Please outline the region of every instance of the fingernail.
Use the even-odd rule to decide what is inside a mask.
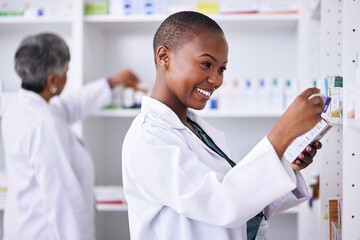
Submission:
[[[307,149],[307,151],[311,151],[311,147],[309,146],[305,149]]]
[[[300,155],[299,155],[300,160],[301,159],[305,156],[301,153]],[[300,162],[300,161],[299,160],[299,162]]]

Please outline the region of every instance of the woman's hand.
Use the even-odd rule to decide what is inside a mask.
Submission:
[[[320,96],[309,98],[312,95],[320,92],[320,90],[315,88],[309,88],[301,93],[293,102],[282,116],[268,135],[268,138],[280,158],[281,158],[289,144],[297,137],[302,135],[313,128],[321,119],[321,115],[324,103]]]
[[[117,85],[123,85],[126,87],[131,87],[136,88],[138,84],[139,86],[140,80],[135,73],[129,70],[127,70],[122,72],[112,77],[108,78],[108,81],[111,88],[115,87]]]
[[[299,171],[305,168],[313,162],[313,159],[316,154],[318,149],[321,149],[322,145],[321,142],[317,141],[314,141],[314,142],[308,145],[303,152],[299,154],[299,155],[294,161],[291,165],[292,169],[296,171]]]

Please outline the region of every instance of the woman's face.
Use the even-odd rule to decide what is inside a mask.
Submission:
[[[170,61],[167,78],[167,84],[172,95],[173,93],[174,101],[184,106],[176,106],[179,107],[187,107],[199,110],[204,108],[211,95],[216,89],[220,87],[223,81],[223,75],[226,68],[228,57],[228,46],[224,35],[220,33],[215,33],[208,31],[204,31],[196,34],[196,37],[184,45],[174,52],[170,51],[169,56]]]

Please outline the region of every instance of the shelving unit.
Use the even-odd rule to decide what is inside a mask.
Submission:
[[[360,130],[360,120],[358,119],[354,120],[356,119],[348,119],[346,125],[347,127],[352,128],[356,130]]]
[[[84,1],[74,1],[73,16],[46,18],[32,18],[18,17],[0,18],[0,53],[0,77],[4,82],[4,90],[8,92],[18,90],[20,82],[13,68],[12,59],[16,49],[22,38],[29,34],[46,31],[55,32],[64,38],[70,47],[71,53],[71,59],[68,77],[68,81],[65,91],[70,91],[98,78],[115,74],[125,69],[133,69],[143,81],[146,88],[150,91],[155,78],[155,69],[152,48],[152,38],[157,28],[166,16],[84,16],[83,11]],[[228,69],[225,75],[263,77],[263,76],[292,77],[296,78],[301,88],[309,87],[308,83],[302,84],[307,77],[304,73],[304,48],[308,46],[300,43],[304,37],[303,20],[299,14],[249,14],[245,15],[215,15],[211,16],[223,29],[227,38],[230,48]],[[123,138],[134,117],[139,113],[139,109],[102,110],[95,113],[75,128],[83,138],[93,157],[95,165],[95,185],[122,185],[121,166],[121,149]],[[239,156],[243,156],[262,138],[266,135],[281,116],[282,112],[261,113],[255,112],[223,111],[204,111],[200,113],[212,124],[225,132],[231,147]],[[97,233],[99,239],[111,239],[111,236],[118,236],[122,239],[128,239],[127,206],[100,206],[96,217]],[[285,214],[296,214],[295,218],[290,219],[295,226],[302,211],[300,207],[285,212]],[[110,228],[114,223],[124,227],[120,231],[117,227]],[[298,233],[302,231],[299,224]],[[290,224],[285,221],[280,224]],[[307,239],[298,237],[298,240]]]
[[[208,15],[213,19],[218,22],[231,21],[293,21],[295,22],[299,20],[299,14],[242,14],[244,15],[238,14],[239,15],[233,14],[229,15]],[[148,16],[140,15],[127,16],[105,15],[90,15],[84,17],[84,22],[92,22],[97,23],[104,22],[108,23],[115,22],[119,23],[122,22],[161,22],[168,16],[164,15],[152,15]]]
[[[360,166],[359,156],[360,126],[360,121],[346,118],[336,120],[332,117],[331,121],[335,127],[331,134],[325,138],[327,143],[323,149],[322,162],[322,166],[320,178],[321,216],[323,218],[328,209],[327,198],[338,197],[342,198],[342,214],[341,219],[342,239],[360,239],[360,209],[359,205],[360,199],[360,178],[357,170]],[[321,62],[323,66],[322,73],[322,77],[326,77],[326,75],[336,75],[343,76],[344,82],[344,95],[343,102],[345,117],[347,111],[348,101],[348,89],[356,80],[356,60],[356,54],[360,49],[360,20],[359,16],[360,8],[360,1],[355,0],[353,1],[340,0],[338,1],[322,1],[321,5],[322,43],[322,55]],[[323,237],[327,236],[326,235],[323,228]]]
[[[203,110],[198,112],[202,117],[223,118],[277,118],[281,116],[283,112],[247,112],[231,111],[209,110]],[[134,117],[138,114],[140,113],[140,109],[116,109],[114,110],[100,110],[92,114],[91,117],[115,117],[119,118],[126,117]]]
[[[343,175],[343,158],[343,128],[342,124],[334,124],[333,128],[322,140],[324,144],[322,151],[321,158],[320,183],[320,221],[321,223],[320,236],[325,240],[329,239],[329,224],[326,217],[329,210],[328,201],[329,198],[338,197],[342,197]],[[320,61],[321,68],[320,73],[320,78],[323,79],[328,75],[343,76],[343,28],[342,24],[343,18],[343,1],[321,1],[321,14],[320,19],[321,29],[320,36],[321,40],[320,44],[321,48]],[[336,122],[341,123],[341,119],[330,118],[332,123]]]
[[[73,19],[71,17],[67,16],[44,17],[24,17],[18,16],[14,17],[8,16],[10,17],[1,17],[0,20],[0,24],[28,24],[47,23],[72,23]]]
[[[342,239],[360,239],[360,186],[360,177],[356,170],[360,168],[360,163],[359,159],[360,153],[359,149],[360,135],[360,123],[359,119],[355,120],[345,119],[343,127],[343,187],[342,191],[343,197],[342,234]],[[344,37],[343,48],[344,92],[347,93],[352,83],[360,80],[356,78],[356,66],[360,66],[357,58],[356,60],[356,55],[360,50],[360,18],[359,14],[360,10],[360,0],[344,1],[344,8],[343,31]],[[345,94],[344,103],[344,113],[348,112],[349,100]]]

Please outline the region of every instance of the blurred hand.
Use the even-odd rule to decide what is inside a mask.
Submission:
[[[320,96],[307,99],[312,95],[321,91],[315,88],[309,88],[301,93],[293,102],[282,116],[279,121],[286,130],[291,137],[295,138],[305,133],[313,128],[317,123],[321,121],[321,116],[324,103]]]
[[[269,134],[268,137],[280,159],[284,152],[291,142],[297,137],[305,133],[310,130],[322,119],[321,115],[324,104],[322,98],[318,96],[307,99],[312,95],[320,92],[320,90],[315,88],[309,88],[301,93],[293,102],[279,120]]]
[[[136,88],[139,83],[141,82],[137,75],[132,72],[133,71],[128,70],[121,72],[118,74],[107,79],[111,88],[115,87],[117,85],[123,85],[126,87],[132,87]]]
[[[297,171],[301,170],[305,168],[313,162],[313,159],[316,154],[318,149],[321,149],[322,145],[321,142],[317,141],[312,142],[314,143],[309,144],[301,154],[295,160],[291,165],[291,166],[293,169],[293,170]]]

